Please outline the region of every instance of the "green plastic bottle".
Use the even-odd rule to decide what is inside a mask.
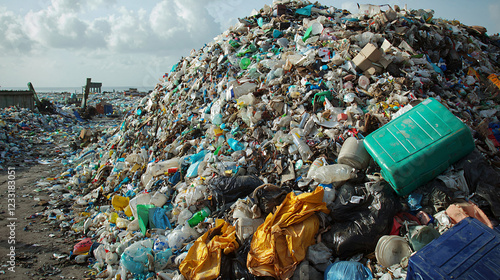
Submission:
[[[204,220],[207,217],[211,214],[210,208],[206,207],[204,208],[198,212],[195,213],[188,221],[188,223],[190,227],[194,227]]]

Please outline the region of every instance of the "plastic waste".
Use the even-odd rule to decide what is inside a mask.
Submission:
[[[374,278],[371,272],[367,267],[362,264],[358,262],[350,261],[338,261],[328,266],[325,272],[324,280],[341,280],[345,279],[360,280],[370,280]]]
[[[87,253],[90,249],[92,245],[93,242],[92,242],[91,238],[86,238],[74,245],[73,250],[73,255],[78,255]]]
[[[210,216],[211,212],[209,208],[207,207],[206,207],[192,215],[192,217],[186,222],[190,225],[188,226],[194,227],[204,220],[206,217]]]
[[[126,269],[132,273],[136,274],[140,274],[144,273],[148,271],[149,260],[148,255],[152,255],[152,241],[148,240],[143,241],[135,242],[126,249],[121,256],[120,260],[120,264]]]
[[[119,195],[114,195],[111,202],[113,206],[116,211],[121,211],[125,209],[129,204],[130,199],[127,197],[123,197]]]
[[[438,231],[431,226],[423,225],[425,226],[413,226],[409,227],[408,231],[409,237],[409,242],[414,251],[418,251],[431,242],[435,239],[437,239],[440,235]]]
[[[403,237],[391,235],[383,235],[378,241],[377,245],[375,249],[375,253],[378,263],[385,267],[389,267],[395,264],[400,263],[402,259],[410,256],[411,252],[410,246],[407,241]]]
[[[240,142],[233,138],[228,138],[227,141],[230,147],[235,151],[240,151],[244,149],[244,145],[240,143]]]
[[[353,178],[355,174],[355,170],[353,167],[343,164],[334,164],[328,165],[321,166],[316,169],[311,176],[316,182],[323,184],[331,184],[335,182],[339,182],[346,181]]]
[[[304,161],[307,161],[312,155],[313,154],[309,147],[301,138],[297,133],[293,133],[295,134],[292,134],[293,139],[293,143],[296,145],[299,152],[299,153]]]
[[[250,250],[247,261],[247,267],[252,274],[258,276],[272,276],[276,277],[277,273],[282,278],[287,278],[292,276],[296,265],[305,258],[307,248],[315,243],[314,238],[319,228],[319,222],[318,217],[314,213],[320,211],[326,213],[330,212],[322,201],[323,197],[323,189],[319,187],[310,193],[304,193],[297,196],[292,192],[287,195],[284,202],[279,206],[275,213],[267,216],[265,222],[257,230],[253,236]],[[292,264],[292,267],[284,266],[287,263]]]
[[[343,164],[349,165],[357,169],[365,169],[368,165],[371,157],[366,150],[363,143],[363,139],[359,140],[354,137],[348,137],[344,142],[340,151],[338,158],[338,163]]]

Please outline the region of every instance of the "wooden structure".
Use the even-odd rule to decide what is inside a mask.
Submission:
[[[87,86],[89,87],[89,92],[96,93],[101,93],[102,91],[102,83],[98,82],[91,82],[90,80],[90,84],[87,84],[84,86],[82,86],[82,89],[84,92]],[[91,79],[92,78],[87,78],[87,80]],[[86,82],[88,83],[88,81]]]
[[[28,108],[32,110],[35,108],[34,99],[34,95],[32,91],[28,90],[0,90],[0,108],[3,108],[12,106],[16,106],[24,108]]]

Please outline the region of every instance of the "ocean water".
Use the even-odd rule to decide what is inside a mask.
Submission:
[[[84,88],[80,86],[80,87],[35,87],[35,91],[38,93],[59,93],[66,92],[79,94],[84,92]],[[101,90],[102,92],[106,91],[107,92],[122,92],[130,89],[131,88],[136,88],[140,92],[147,92],[153,90],[153,86],[149,88],[142,86],[103,86]],[[1,86],[0,90],[28,90],[28,87],[5,87]]]

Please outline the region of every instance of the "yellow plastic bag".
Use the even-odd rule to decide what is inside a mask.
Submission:
[[[114,195],[112,198],[112,205],[116,211],[121,211],[125,209],[129,204],[129,197],[123,197],[119,195]]]
[[[329,213],[326,203],[322,202],[324,191],[322,187],[318,187],[313,193],[306,193],[296,196],[293,192],[289,193],[281,205],[279,206],[274,214],[269,214],[264,222],[257,230],[254,234],[247,260],[247,267],[252,274],[258,276],[268,276],[280,279],[286,279],[292,277],[296,267],[305,257],[308,247],[315,243],[315,236],[319,228],[319,220],[314,212],[321,211],[325,213]]]
[[[182,275],[188,280],[215,279],[219,276],[220,272],[221,258],[221,253],[228,254],[235,250],[240,246],[236,240],[236,232],[235,227],[221,219],[217,219],[214,227],[197,239],[191,248],[190,248],[186,257],[180,264],[179,269]]]

